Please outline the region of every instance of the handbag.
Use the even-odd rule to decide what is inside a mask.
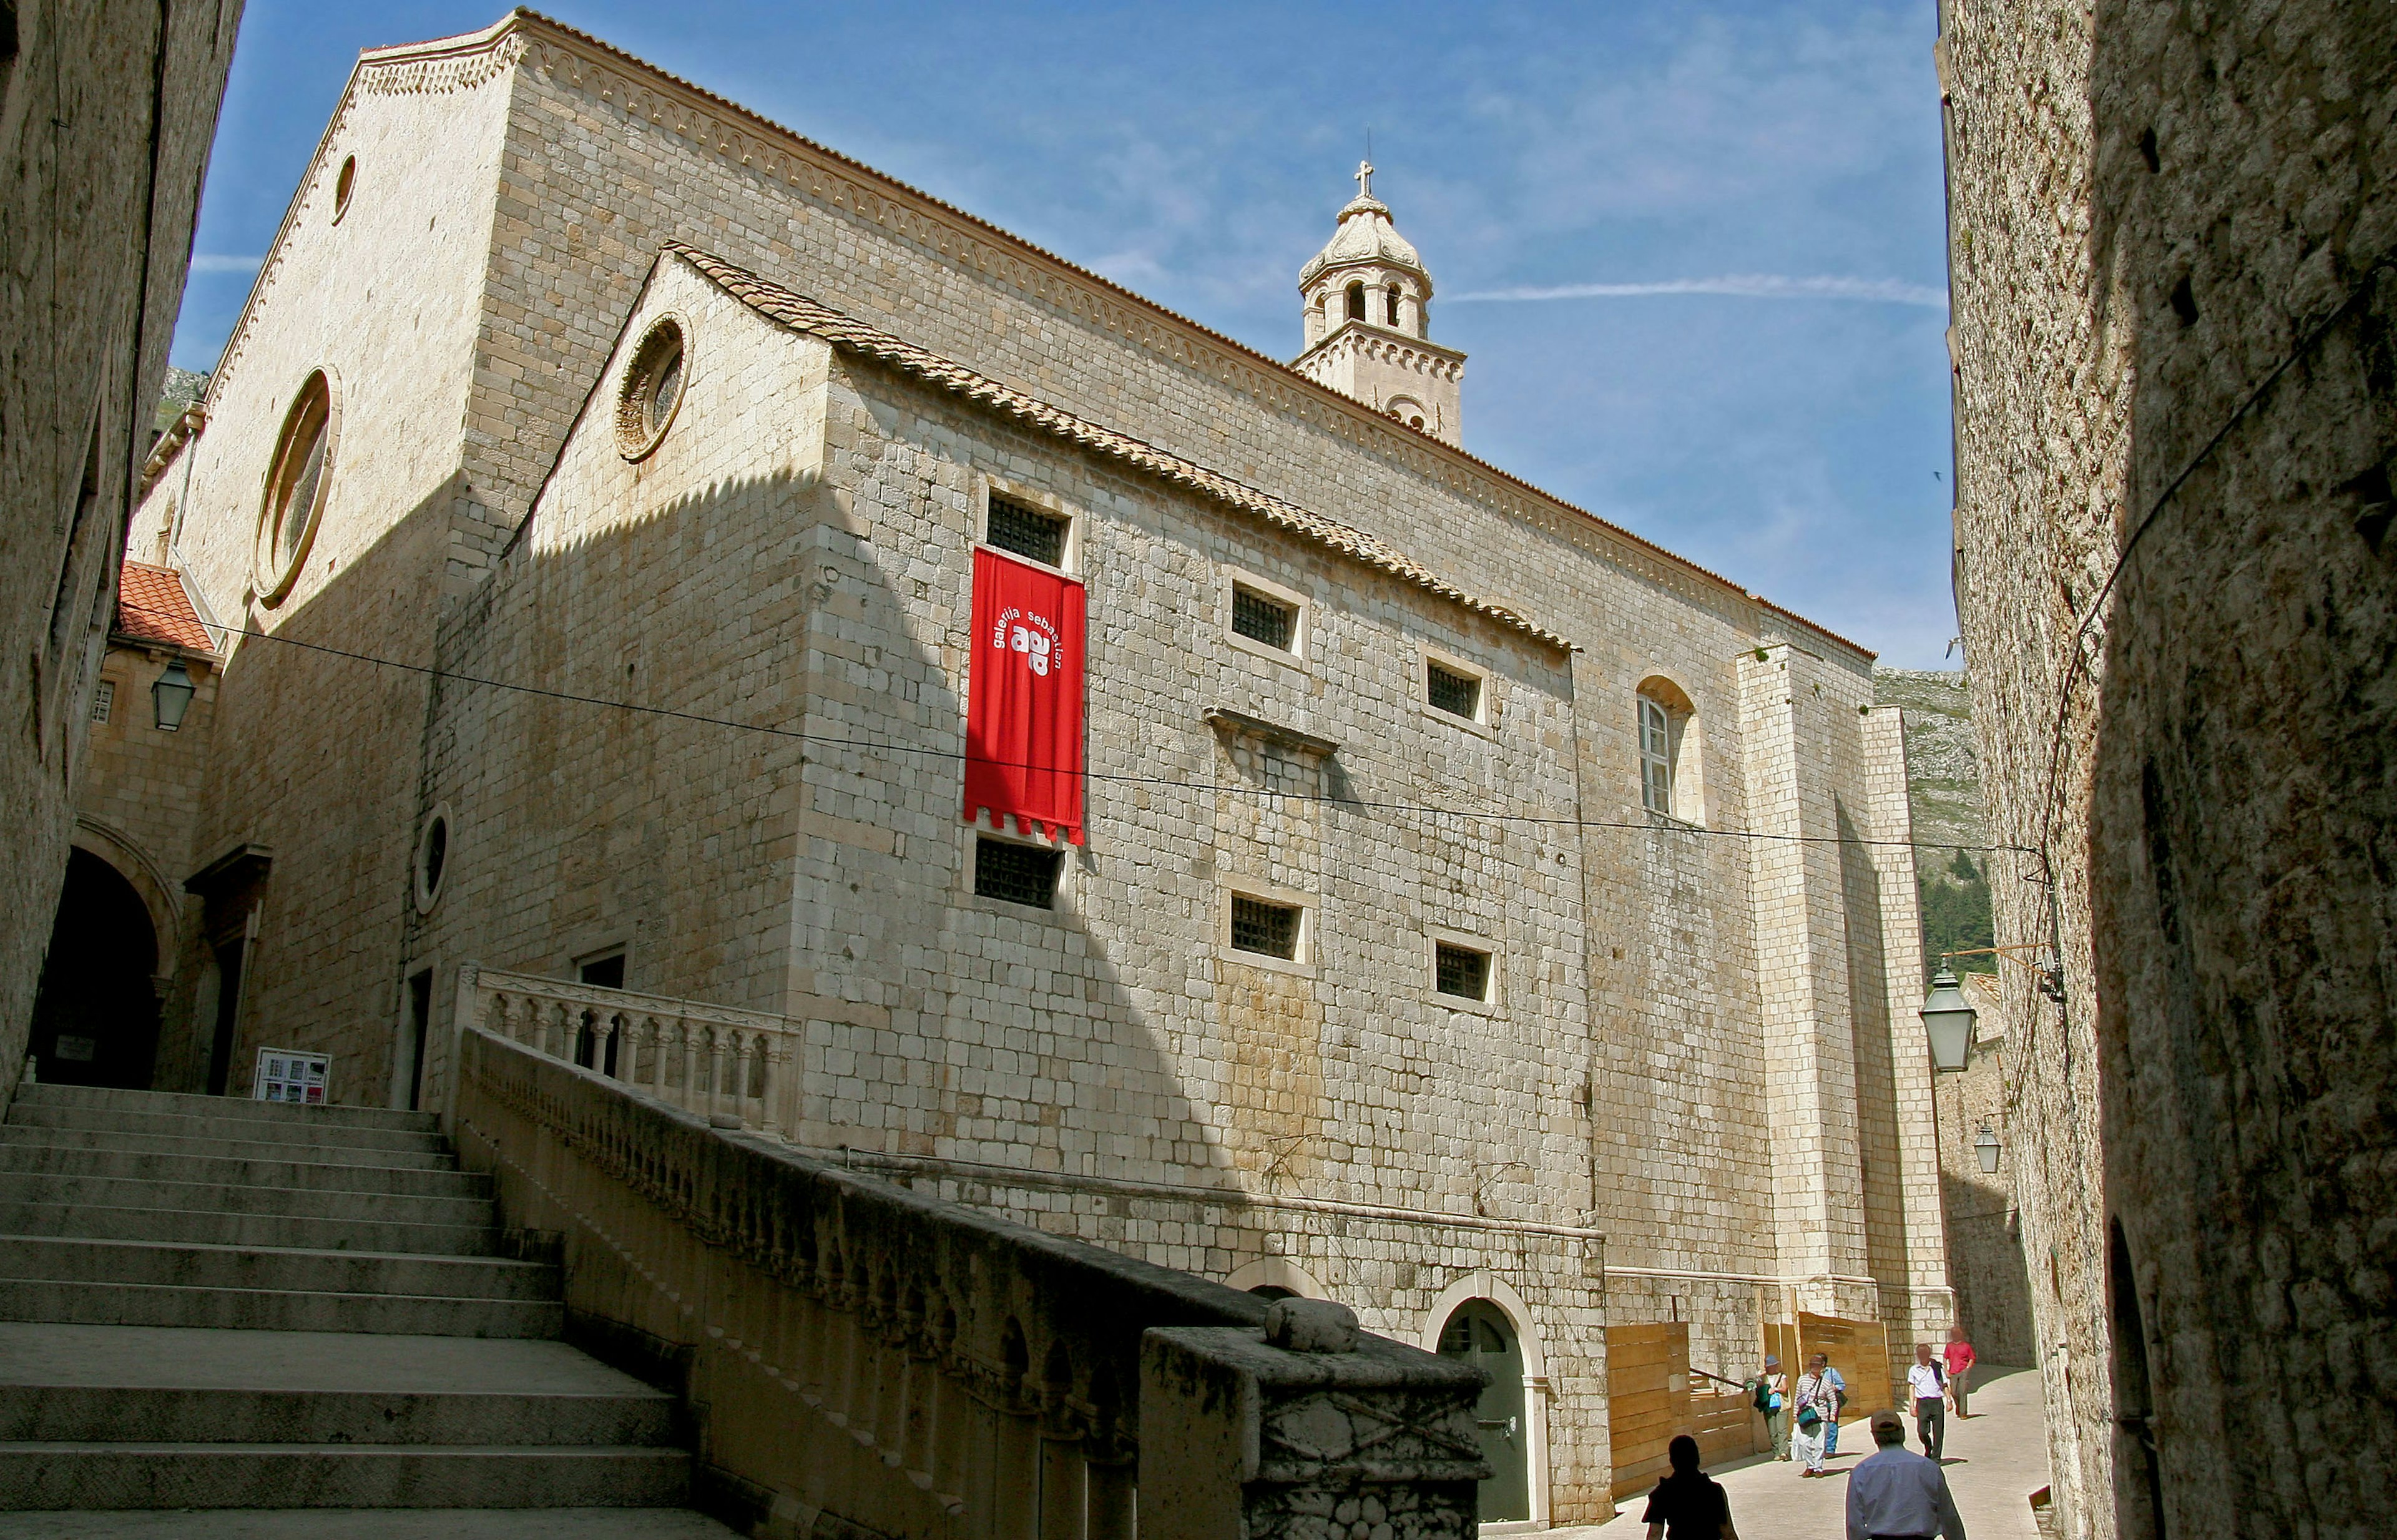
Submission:
[[[1810,1403],[1801,1407],[1797,1414],[1796,1423],[1801,1431],[1811,1435],[1822,1422],[1822,1414],[1816,1407]]]

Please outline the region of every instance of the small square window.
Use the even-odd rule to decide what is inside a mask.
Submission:
[[[993,492],[989,499],[986,542],[1051,567],[1062,567],[1069,520]]]
[[[1436,709],[1470,720],[1479,721],[1482,680],[1475,676],[1444,667],[1437,663],[1426,662],[1428,703]]]
[[[90,722],[97,724],[106,724],[112,717],[114,689],[114,682],[103,680],[99,683],[96,689],[90,715]]]
[[[1292,650],[1297,628],[1299,607],[1269,596],[1238,583],[1233,587],[1232,630],[1238,635],[1283,651]]]
[[[1231,899],[1231,943],[1234,949],[1291,960],[1297,958],[1301,908],[1236,894]]]
[[[1043,909],[1053,909],[1064,851],[978,836],[975,849],[974,891],[977,896]]]
[[[1488,1001],[1491,972],[1489,953],[1440,942],[1435,949],[1435,984],[1439,993],[1480,1001]]]

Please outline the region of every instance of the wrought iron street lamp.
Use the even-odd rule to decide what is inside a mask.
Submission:
[[[1989,1124],[1985,1122],[1980,1127],[1974,1144],[1981,1172],[1986,1174],[1995,1174],[1998,1171],[2001,1147],[2000,1140]]]
[[[170,661],[152,688],[154,723],[158,730],[167,731],[178,731],[197,689],[180,658]]]
[[[1928,1036],[1935,1072],[1959,1072],[1967,1066],[1976,1013],[1961,990],[1957,976],[1944,964],[1934,979],[1932,991],[1920,1011]]]

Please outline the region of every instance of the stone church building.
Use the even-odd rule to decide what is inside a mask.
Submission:
[[[439,1108],[475,968],[702,1003],[788,1024],[767,1119],[784,1137],[923,1188],[1241,1286],[1339,1299],[1385,1333],[1492,1367],[1484,1519],[1562,1522],[1603,1518],[1642,1431],[1610,1407],[1610,1335],[1654,1327],[1688,1345],[1678,1367],[1739,1378],[1801,1314],[1849,1323],[1896,1355],[1950,1320],[1900,725],[1857,646],[1477,460],[1462,446],[1463,354],[1432,339],[1432,275],[1365,178],[1301,277],[1292,364],[1265,356],[584,35],[519,10],[480,33],[362,55],[193,422],[154,456],[131,548],[172,569],[215,637],[188,839],[179,993],[159,1030],[154,1084],[243,1091],[261,1049],[326,1052],[333,1101]],[[987,561],[1074,596],[1081,717],[1071,809],[1034,818],[964,805],[980,649],[973,590]]]

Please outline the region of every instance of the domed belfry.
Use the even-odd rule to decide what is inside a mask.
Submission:
[[[1428,341],[1428,305],[1433,285],[1413,247],[1395,231],[1388,208],[1371,194],[1372,164],[1359,163],[1359,194],[1339,211],[1337,228],[1330,243],[1303,267],[1298,281],[1305,301],[1306,349],[1292,365],[1309,377],[1406,424],[1453,444],[1461,444],[1460,396],[1465,354]]]

